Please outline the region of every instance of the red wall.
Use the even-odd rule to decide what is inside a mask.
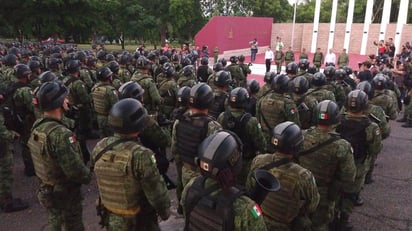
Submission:
[[[259,46],[266,46],[270,45],[272,30],[273,18],[255,17],[246,17],[224,16],[215,16],[195,35],[195,44],[200,47],[207,45],[212,56],[215,45],[219,47],[219,53],[223,53],[223,51],[249,48],[249,42],[256,38]]]

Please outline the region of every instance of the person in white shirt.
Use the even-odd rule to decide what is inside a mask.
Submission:
[[[274,55],[273,50],[272,52],[270,45],[265,53],[265,60],[266,68],[266,72],[269,72],[270,70],[271,63],[274,59]]]
[[[329,53],[327,55],[326,53],[325,60],[325,66],[335,66],[336,62],[336,56],[332,49],[329,49]]]

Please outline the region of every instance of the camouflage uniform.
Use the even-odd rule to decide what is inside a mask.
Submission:
[[[346,95],[347,95],[343,87],[335,82],[336,81],[328,81],[327,84],[322,86],[322,88],[326,89],[332,92],[334,95],[336,101],[335,101],[339,107],[340,108],[342,108],[344,104],[346,99]],[[319,102],[321,102],[320,100]]]
[[[145,91],[143,96],[145,109],[146,108],[147,109],[149,114],[153,114],[158,110],[158,106],[161,104],[162,100],[157,89],[152,77],[150,75],[141,73],[142,72],[137,72],[132,76],[131,81],[137,82]]]
[[[91,90],[94,85],[94,83],[91,72],[89,70],[87,67],[82,66],[80,70],[80,80],[83,81],[89,93]]]
[[[170,200],[166,186],[156,167],[156,160],[153,152],[137,143],[135,139],[117,134],[113,136],[105,138],[97,143],[92,153],[101,202],[107,212],[106,216],[102,218],[109,231],[123,231],[136,230],[155,231],[160,230],[157,218],[157,214],[167,213],[170,207]],[[120,139],[125,139],[120,143],[115,145],[110,149],[103,153],[100,158],[96,160],[98,154],[105,148]]]
[[[232,80],[234,81],[234,85],[237,87],[246,87],[246,78],[241,67],[237,64],[236,63],[232,63],[226,67],[226,70],[230,72],[231,74]]]
[[[318,70],[319,70],[324,60],[324,56],[322,52],[316,52],[314,55],[313,59],[313,63],[314,65],[317,69]]]
[[[338,58],[337,63],[339,68],[341,68],[345,66],[349,65],[349,58],[348,54],[344,53],[341,53]]]
[[[88,168],[84,164],[79,144],[74,135],[60,120],[48,117],[37,120],[33,126],[32,133],[29,141],[29,145],[35,167],[36,175],[41,179],[40,190],[37,195],[40,203],[48,210],[48,218],[50,230],[84,230],[82,218],[82,205],[81,184],[88,184],[91,179],[91,174]]]
[[[178,86],[181,87],[187,86],[190,87],[194,86],[196,83],[196,78],[193,73],[193,75],[186,76],[182,74],[180,74],[177,81]]]
[[[15,82],[16,78],[14,74],[14,68],[9,66],[5,66],[4,70],[3,71],[2,75],[0,79],[0,90],[5,90],[11,83]]]
[[[278,75],[281,71],[282,64],[284,60],[285,56],[285,54],[281,51],[276,51],[275,56],[275,62],[277,70]]]
[[[166,78],[161,82],[160,82],[158,87],[159,91],[159,93],[162,98],[163,103],[159,106],[159,112],[164,115],[167,117],[165,118],[171,118],[172,111],[173,111],[176,106],[177,100],[178,86],[175,80],[172,78],[166,79]]]
[[[287,66],[290,62],[294,62],[295,61],[294,52],[290,50],[289,52],[289,50],[285,52],[285,66]]]
[[[319,202],[319,194],[315,179],[310,171],[290,161],[282,165],[267,170],[279,180],[281,187],[279,191],[273,192],[269,192],[261,205],[266,225],[269,230],[281,231],[294,230],[303,230],[311,225],[307,216],[316,210]],[[254,188],[255,182],[252,177],[253,171],[262,167],[270,163],[275,162],[288,157],[280,153],[268,154],[259,155],[253,159],[246,185],[248,189]]]
[[[102,82],[98,82],[95,86],[93,86],[91,94],[92,96],[94,109],[97,115],[97,121],[99,129],[100,137],[106,137],[112,135],[112,131],[109,127],[108,122],[108,115],[111,108],[118,100],[117,92],[115,88],[109,83]]]
[[[250,74],[251,74],[251,70],[248,64],[246,64],[243,62],[239,61],[239,65],[242,70],[245,77],[245,81],[247,81],[247,75]]]
[[[397,118],[397,106],[396,102],[394,102],[392,97],[384,93],[384,91],[380,91],[376,90],[375,91],[374,97],[369,101],[373,104],[379,106],[384,110],[386,115],[389,116],[389,119],[394,120]]]
[[[271,137],[270,130],[279,124],[286,121],[290,121],[300,125],[299,116],[296,105],[293,101],[289,96],[274,92],[272,92],[261,98],[258,102],[257,106],[256,117],[262,126],[262,130],[264,134],[267,144],[266,150],[270,152],[272,151],[270,143]]]
[[[256,230],[263,231],[267,230],[264,219],[262,215],[257,215],[252,212],[255,207],[258,207],[254,201],[245,195],[241,195],[234,200],[232,205],[233,209],[233,217],[234,215],[233,224],[233,231],[249,231]],[[191,180],[184,189],[182,196],[181,204],[184,209],[184,213],[187,218],[188,215],[186,212],[186,208],[191,201],[190,200],[189,195],[195,181],[203,179],[202,177],[198,177]],[[204,190],[208,189],[210,187],[216,186],[217,182],[218,181],[208,178],[205,181]],[[203,197],[210,195],[216,197],[221,194],[222,190],[219,188],[211,192],[210,194],[202,196]],[[219,220],[220,216],[219,218],[214,218],[213,221]],[[209,214],[202,213],[203,216],[207,216]],[[205,230],[210,229],[211,231],[211,227],[206,227]],[[225,217],[221,217],[226,222]]]
[[[307,129],[313,125],[312,114],[314,109],[318,103],[318,102],[315,98],[310,95],[303,94],[299,94],[292,92],[291,97],[297,106],[298,113],[301,126],[302,129]]]
[[[322,102],[324,100],[330,100],[336,102],[335,96],[333,92],[329,90],[328,90],[322,86],[318,87],[314,86],[315,87],[310,89],[304,94],[309,95],[310,95],[315,98],[318,102]]]
[[[257,99],[260,100],[264,95],[268,94],[271,90],[271,84],[269,84],[265,83],[259,90],[257,94],[256,95]]]
[[[123,65],[120,65],[119,72],[118,71],[118,76],[120,80],[122,83],[126,83],[126,82],[130,81],[132,75],[131,74],[131,73],[127,67]]]
[[[223,129],[231,130],[239,136],[243,143],[242,168],[240,173],[238,176],[238,183],[242,185],[246,184],[246,178],[249,171],[250,165],[252,160],[257,154],[265,152],[266,141],[264,136],[260,125],[256,118],[245,112],[241,109],[235,108],[230,108],[230,109],[220,114],[217,120],[222,126]]]
[[[315,212],[311,216],[313,230],[328,230],[328,224],[331,223],[334,217],[335,202],[339,194],[341,188],[340,184],[348,184],[353,182],[355,177],[356,171],[351,145],[345,140],[339,137],[339,135],[331,130],[323,130],[315,127],[308,130],[304,135],[304,150],[308,150],[312,148],[317,149],[310,152],[299,156],[299,164],[313,173],[316,181],[320,196],[319,204]],[[336,140],[325,146],[317,148],[315,147],[336,136]]]

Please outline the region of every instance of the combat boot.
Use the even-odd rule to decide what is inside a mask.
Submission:
[[[353,227],[349,222],[349,214],[343,213],[341,213],[340,216],[337,227],[336,231],[350,231],[354,228]]]
[[[412,126],[412,120],[410,120],[408,119],[406,123],[402,125],[402,127],[409,128],[411,128]]]
[[[372,174],[370,173],[368,173],[365,178],[364,184],[365,183],[366,184],[370,184],[374,182],[374,180],[372,178]]]
[[[355,195],[354,200],[353,202],[354,206],[362,206],[364,203],[363,199],[360,197],[360,193],[356,193],[356,197]]]
[[[28,208],[29,206],[29,204],[27,202],[23,201],[19,198],[14,198],[9,200],[8,200],[1,204],[1,210],[6,213],[8,213],[20,211]]]

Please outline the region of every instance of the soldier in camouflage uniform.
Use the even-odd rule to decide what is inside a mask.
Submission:
[[[312,226],[312,230],[328,231],[328,226],[334,218],[335,203],[341,191],[341,184],[348,184],[353,182],[356,174],[356,168],[353,157],[352,148],[350,144],[336,133],[334,128],[339,121],[339,107],[334,101],[326,100],[318,103],[314,111],[314,118],[316,126],[309,129],[304,135],[304,141],[303,150],[299,155],[299,164],[313,173],[316,181],[320,196],[319,204],[315,212],[311,214]]]
[[[295,103],[299,114],[299,118],[302,129],[307,129],[315,124],[312,123],[314,122],[312,118],[313,114],[313,110],[318,103],[316,99],[312,96],[307,94],[309,87],[309,83],[307,79],[303,76],[299,76],[290,81],[290,86],[291,90],[290,95],[292,99]]]
[[[373,98],[370,99],[372,104],[379,106],[384,110],[386,115],[388,116],[390,120],[395,120],[397,117],[397,102],[394,102],[394,101],[393,97],[392,97],[385,92],[387,85],[387,81],[388,81],[385,76],[381,74],[377,74],[372,80],[372,86],[374,90],[374,94]]]
[[[294,53],[292,49],[292,47],[288,47],[288,49],[285,53],[285,66],[286,66],[291,62],[295,62],[295,58]]]
[[[221,113],[226,110],[227,106],[227,103],[229,88],[232,81],[231,75],[229,71],[220,71],[216,73],[216,76],[214,80],[214,84],[216,87],[213,92],[213,102],[210,107],[208,112],[210,116],[211,116],[216,119],[220,114]]]
[[[86,65],[87,57],[86,53],[83,51],[77,51],[76,56],[77,61],[78,59],[81,65],[80,70],[80,80],[82,80],[87,88],[89,93],[91,92],[91,90],[95,83],[96,79],[93,79],[93,75],[92,74],[89,70],[88,66]]]
[[[308,59],[308,54],[306,52],[306,48],[302,48],[302,50],[299,56],[299,60],[306,59]]]
[[[2,90],[6,90],[9,85],[14,82],[15,82],[14,67],[17,63],[17,56],[16,56],[13,54],[7,54],[4,58],[4,67],[2,71],[3,72],[1,77],[0,80],[0,89]]]
[[[270,144],[277,150],[275,153],[259,155],[253,159],[246,185],[249,189],[254,188],[255,183],[252,179],[252,174],[255,169],[263,169],[267,170],[279,180],[281,186],[279,191],[273,192],[269,192],[261,205],[262,210],[266,225],[269,230],[297,230],[310,230],[311,223],[308,216],[317,209],[319,201],[319,194],[315,179],[310,171],[293,162],[293,159],[299,157],[299,153],[303,145],[303,136],[299,126],[289,121],[279,124],[271,130]]]
[[[271,88],[273,91],[263,97],[258,101],[256,117],[261,125],[267,142],[266,150],[270,152],[275,151],[271,147],[270,143],[271,137],[271,130],[277,125],[283,122],[288,121],[292,121],[297,124],[300,124],[298,111],[296,106],[292,99],[287,95],[284,94],[288,92],[289,77],[285,74],[281,74],[276,76],[272,81]]]
[[[313,63],[317,70],[318,71],[320,71],[320,66],[321,68],[322,63],[324,63],[324,55],[321,51],[321,48],[317,48],[317,49],[314,55],[313,59]]]
[[[30,60],[27,65],[29,66],[31,71],[32,71],[30,79],[29,84],[32,90],[40,86],[41,82],[40,83],[39,75],[40,75],[42,71],[41,70],[42,64],[37,60]]]
[[[101,219],[101,224],[111,231],[120,231],[139,230],[156,231],[160,230],[157,216],[159,215],[162,220],[167,220],[170,215],[170,201],[165,182],[162,179],[156,166],[156,161],[155,154],[149,149],[144,147],[138,142],[138,138],[142,130],[146,127],[148,116],[146,111],[139,101],[135,99],[130,98],[121,100],[112,107],[109,116],[109,125],[114,131],[116,135],[105,138],[97,143],[92,153],[92,159],[99,189],[99,208]]]
[[[119,58],[119,64],[120,66],[118,74],[119,78],[123,84],[131,80],[132,72],[133,71],[135,70],[129,70],[128,67],[130,65],[131,61],[131,55],[128,53],[123,53]]]
[[[274,72],[266,72],[264,78],[264,84],[259,90],[256,96],[259,101],[263,96],[264,96],[268,94],[272,91],[271,86],[272,82],[276,75],[276,73]]]
[[[118,90],[120,86],[124,83],[122,79],[119,77],[119,73],[120,67],[119,63],[113,60],[113,61],[108,62],[106,65],[106,67],[108,67],[113,74],[112,77],[112,86],[117,90]]]
[[[143,96],[145,107],[148,111],[149,114],[154,114],[157,112],[158,108],[162,101],[158,91],[151,75],[149,74],[150,70],[150,63],[148,59],[143,56],[140,56],[137,61],[137,68],[136,72],[132,76],[131,80],[139,84],[144,90],[144,94]]]
[[[50,230],[84,230],[82,218],[82,204],[81,185],[90,183],[91,178],[91,174],[88,168],[84,164],[81,150],[74,134],[62,123],[61,119],[65,111],[69,110],[67,97],[68,93],[68,88],[57,82],[46,82],[41,87],[38,93],[37,97],[39,101],[40,108],[44,113],[43,118],[37,120],[33,126],[32,133],[29,140],[29,145],[35,167],[36,174],[40,181],[40,188],[37,194],[40,204],[48,210],[48,221]]]
[[[245,81],[247,81],[247,76],[252,73],[251,72],[250,66],[252,65],[251,63],[247,64],[245,62],[245,57],[244,55],[240,55],[238,58],[238,63],[242,70],[245,77]]]
[[[230,59],[231,64],[229,64],[226,68],[227,71],[229,71],[232,77],[233,81],[232,85],[238,87],[245,87],[246,85],[246,78],[244,74],[242,69],[238,63],[237,65],[238,59],[238,57],[236,56],[231,56]]]
[[[342,88],[346,99],[347,94],[351,91],[353,90],[353,85],[355,85],[355,81],[349,77],[346,71],[342,68],[335,70],[335,76],[336,84],[340,86]]]
[[[326,78],[325,74],[321,73],[322,72],[318,72],[313,75],[313,77],[311,83],[312,88],[305,94],[310,95],[315,98],[319,102],[326,100],[336,101],[334,93],[326,88],[327,81]]]
[[[337,62],[338,67],[341,68],[345,66],[349,65],[349,57],[347,53],[346,52],[346,48],[343,48],[342,52],[339,56]]]
[[[64,74],[63,76],[61,68],[62,60],[60,58],[56,58],[52,57],[47,60],[48,64],[48,69],[54,73],[58,79],[58,80],[63,81],[64,77]]]
[[[353,147],[354,158],[356,167],[356,175],[355,180],[353,183],[343,187],[344,195],[338,207],[341,213],[339,222],[339,225],[345,228],[350,226],[348,222],[349,217],[352,212],[354,205],[362,205],[363,202],[359,195],[364,184],[366,175],[369,169],[372,157],[380,152],[382,148],[381,136],[381,132],[378,125],[370,120],[365,114],[365,111],[367,107],[368,97],[365,92],[358,90],[349,92],[345,105],[347,113],[342,116],[339,124],[336,130],[340,134],[342,138],[346,139]]]
[[[254,201],[245,195],[245,192],[236,187],[236,178],[239,173],[242,155],[241,142],[228,132],[220,131],[208,137],[200,144],[198,156],[199,160],[198,165],[201,170],[202,176],[194,178],[188,183],[183,192],[181,203],[184,209],[185,219],[185,230],[197,230],[201,231],[218,230],[245,231],[253,230],[266,231],[266,226],[259,205]],[[206,201],[212,203],[205,203]]]
[[[328,66],[324,68],[323,74],[325,75],[326,79],[326,84],[322,87],[324,88],[332,92],[334,92],[333,93],[335,97],[337,105],[338,103],[339,108],[342,108],[345,101],[346,96],[344,88],[334,80],[336,79],[335,75],[336,70],[334,66]]]
[[[195,85],[197,80],[196,79],[194,66],[192,65],[188,65],[183,67],[177,81],[178,86],[181,87],[186,86],[191,87]]]
[[[213,70],[209,67],[208,63],[209,65],[208,57],[203,57],[200,62],[201,64],[197,69],[197,76],[198,82],[207,82],[208,77],[213,73]]]
[[[29,207],[28,203],[23,201],[19,198],[13,198],[12,194],[13,176],[13,141],[19,138],[20,134],[14,131],[7,129],[4,124],[3,110],[2,109],[3,107],[4,93],[0,91],[0,183],[0,207],[1,211],[8,213],[23,210]]]
[[[216,73],[220,71],[224,70],[224,69],[223,65],[219,62],[217,63],[215,63],[213,67],[213,73],[209,76],[207,80],[207,84],[213,89],[211,90],[214,90],[218,87],[216,86],[215,86],[214,82],[216,77]]]
[[[172,115],[172,113],[177,104],[177,100],[178,86],[174,78],[174,77],[176,73],[174,69],[174,67],[172,63],[167,62],[163,66],[163,73],[165,78],[158,84],[159,93],[162,98],[163,103],[160,105],[159,109],[159,113],[163,116],[168,119],[170,119]]]
[[[283,48],[281,47],[280,46],[278,51],[276,51],[275,56],[275,61],[277,72],[277,74],[280,74],[281,70],[282,64],[284,60],[285,55],[283,51],[282,50]]]
[[[98,82],[93,86],[91,94],[93,102],[94,109],[97,115],[97,120],[100,136],[102,138],[110,136],[113,134],[112,130],[108,127],[108,118],[109,112],[111,108],[118,100],[117,90],[112,86],[112,78],[113,72],[107,67],[102,67],[97,72],[97,76]]]
[[[213,100],[213,94],[211,89],[206,83],[199,83],[191,88],[189,98],[189,108],[187,112],[181,116],[182,117],[174,122],[172,133],[172,141],[171,150],[175,160],[178,175],[177,178],[177,185],[181,184],[185,186],[191,178],[200,175],[200,172],[195,162],[197,155],[197,151],[198,145],[202,142],[204,138],[214,133],[221,128],[221,125],[215,121],[212,117],[208,116],[208,110]],[[180,202],[181,195],[177,192],[177,197]]]
[[[247,84],[246,88],[249,94],[249,99],[246,106],[245,107],[245,111],[249,113],[253,116],[255,117],[256,115],[256,108],[257,102],[258,100],[257,95],[260,89],[260,85],[258,81],[255,79],[250,79],[252,80],[247,80]]]
[[[217,120],[223,127],[221,128],[233,131],[241,140],[243,144],[242,169],[238,177],[238,183],[241,185],[245,185],[251,162],[254,157],[259,153],[264,153],[265,151],[266,141],[259,123],[256,118],[249,113],[245,112],[245,108],[249,99],[249,95],[246,89],[238,87],[231,91],[228,99],[230,108],[220,114]]]

